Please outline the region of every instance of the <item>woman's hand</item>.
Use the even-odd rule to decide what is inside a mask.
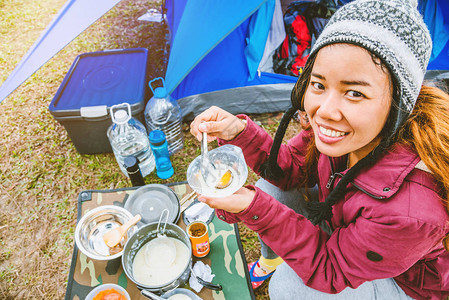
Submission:
[[[208,142],[215,140],[216,138],[220,138],[224,140],[231,140],[244,130],[246,123],[240,119],[226,111],[216,106],[212,106],[199,115],[194,119],[190,125],[190,133],[194,136],[200,141],[202,140],[202,132],[206,132],[208,135]]]
[[[243,187],[238,190],[238,191],[231,195],[227,197],[221,198],[215,198],[207,197],[199,194],[198,200],[205,203],[212,208],[217,209],[221,209],[231,213],[239,213],[243,211],[248,208],[251,203],[252,202],[256,192],[253,190]]]

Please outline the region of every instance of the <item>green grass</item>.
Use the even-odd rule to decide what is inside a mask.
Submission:
[[[80,155],[76,150],[66,131],[49,113],[48,106],[76,56],[83,53],[108,49],[144,47],[149,49],[149,78],[163,76],[165,68],[162,59],[165,30],[159,26],[137,21],[138,17],[144,14],[147,9],[160,7],[159,1],[123,0],[56,55],[6,99],[0,105],[0,299],[62,299],[65,293],[72,252],[74,244],[73,235],[76,223],[78,193],[88,189],[113,189],[131,186],[130,182],[121,172],[112,153],[92,155]],[[0,0],[0,84],[4,81],[65,2],[65,0]],[[161,180],[153,173],[145,178],[146,183],[163,183],[184,181],[188,165],[199,153],[199,143],[189,134],[188,123],[183,126],[185,138],[184,149],[171,158],[176,172],[170,180]],[[239,224],[246,257],[251,261],[259,257],[258,240],[254,233]],[[270,133],[274,133],[280,118],[280,114],[254,116]],[[257,293],[258,299],[267,299],[266,284]],[[247,183],[254,183],[258,177],[251,171]]]

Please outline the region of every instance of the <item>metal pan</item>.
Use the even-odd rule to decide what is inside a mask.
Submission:
[[[180,216],[180,203],[176,194],[167,186],[159,184],[148,184],[137,189],[126,201],[124,205],[124,208],[131,212],[132,215],[140,214],[142,218],[137,225],[141,227],[146,224],[158,222],[162,212],[166,208],[169,212],[169,214],[167,222],[176,224]]]

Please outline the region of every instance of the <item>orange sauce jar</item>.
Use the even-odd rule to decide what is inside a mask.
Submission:
[[[197,257],[204,257],[209,253],[210,249],[209,237],[208,232],[208,228],[207,224],[201,221],[196,221],[189,224],[186,229],[188,235],[191,242],[193,255]]]

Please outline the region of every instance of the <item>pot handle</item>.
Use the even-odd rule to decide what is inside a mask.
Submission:
[[[150,299],[155,300],[167,300],[147,290],[143,289],[142,288],[141,293],[142,295]]]
[[[200,284],[209,289],[218,291],[222,290],[222,286],[219,284],[214,284],[210,282],[206,281],[199,277],[193,272],[193,269],[190,265],[191,275],[192,276],[193,276],[197,279]]]

